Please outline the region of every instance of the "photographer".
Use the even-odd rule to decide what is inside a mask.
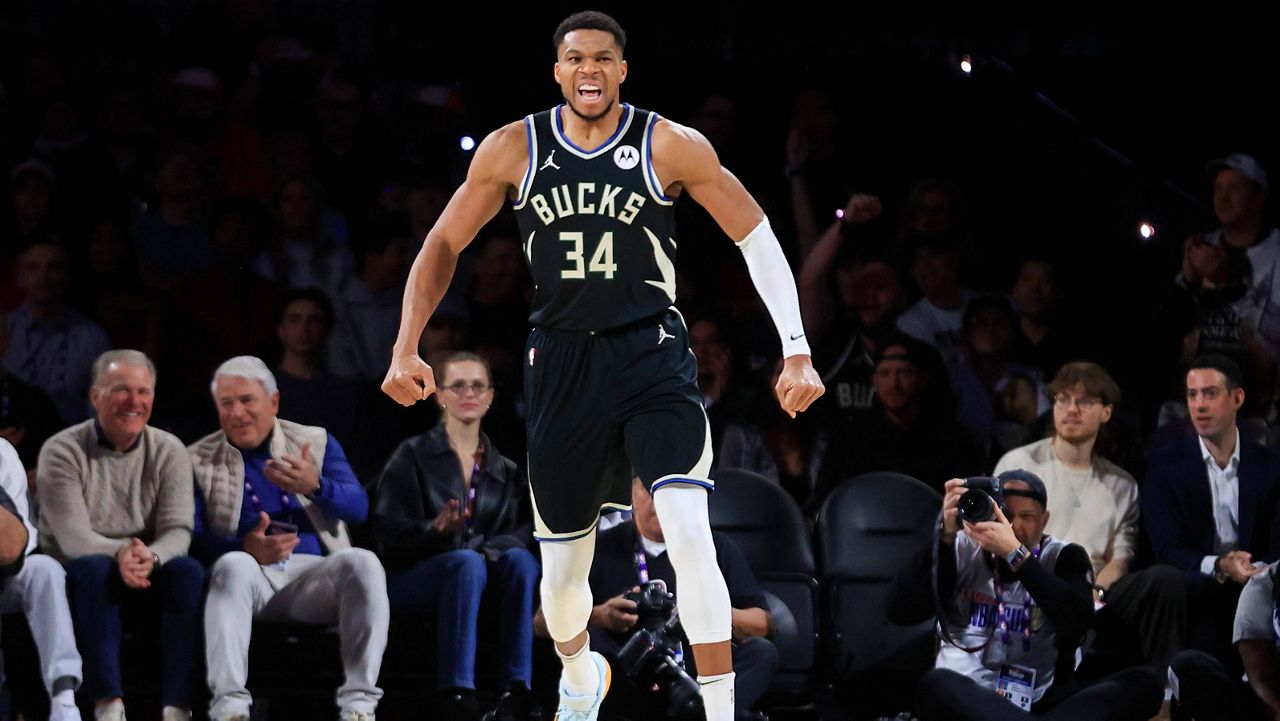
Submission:
[[[923,678],[916,698],[921,719],[968,719],[980,720],[1040,718],[1147,719],[1159,710],[1162,686],[1156,672],[1145,668],[1128,669],[1085,689],[1076,689],[1072,678],[1077,648],[1088,630],[1092,614],[1090,560],[1082,548],[1043,534],[1049,518],[1045,485],[1033,472],[1011,469],[995,479],[950,480],[946,484],[943,521],[937,553],[937,590],[944,607],[946,631],[934,668]]]
[[[614,685],[604,703],[606,713],[638,719],[664,715],[673,694],[682,692],[659,679],[656,692],[645,671],[637,675],[646,682],[643,687],[629,675],[628,663],[617,660],[630,638],[643,631],[637,628],[647,610],[637,606],[635,593],[651,581],[662,580],[678,602],[675,578],[651,496],[637,478],[632,485],[632,520],[598,533],[589,581],[594,601],[588,628],[591,647],[606,656],[615,672]],[[766,638],[773,626],[765,596],[740,551],[723,535],[713,532],[717,563],[726,580],[732,606],[732,658],[735,671],[736,717],[741,720],[753,717],[749,709],[767,690],[778,663],[777,648]],[[687,679],[691,684],[697,673],[682,629],[676,625],[671,644],[680,643]],[[535,613],[535,634],[549,637],[541,608]],[[650,590],[649,597],[662,596]]]

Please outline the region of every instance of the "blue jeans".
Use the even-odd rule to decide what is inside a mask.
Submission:
[[[142,594],[152,595],[158,600],[161,612],[160,629],[163,664],[162,704],[188,709],[193,705],[193,677],[197,660],[201,655],[201,625],[205,570],[199,562],[189,557],[174,558],[155,570],[151,578],[152,586],[146,589],[131,589],[123,583],[115,558],[103,555],[91,555],[73,560],[66,565],[69,598],[75,632],[84,660],[84,692],[94,701],[123,697],[120,664],[122,625],[120,609],[122,604],[137,602]]]
[[[387,585],[393,615],[421,618],[435,616],[437,632],[437,688],[474,689],[477,640],[477,620],[482,599],[487,593],[496,604],[499,617],[499,680],[503,689],[516,681],[529,687],[532,667],[533,597],[540,571],[539,565],[531,552],[523,548],[506,550],[497,561],[490,563],[479,552],[467,549],[451,551],[423,560],[392,577]]]

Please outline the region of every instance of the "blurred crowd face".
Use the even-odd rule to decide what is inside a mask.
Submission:
[[[53,244],[41,243],[30,246],[20,257],[17,268],[16,283],[30,304],[38,306],[54,305],[60,303],[69,285],[70,279],[70,271],[68,258],[64,248]]]
[[[1215,214],[1222,226],[1230,226],[1245,222],[1255,223],[1261,220],[1266,194],[1258,185],[1235,169],[1224,169],[1215,176],[1213,187],[1213,202]]]
[[[305,299],[296,299],[286,305],[277,331],[278,337],[286,351],[307,358],[314,357],[323,350],[329,330],[329,320],[323,309],[313,301]]]
[[[1043,318],[1051,312],[1058,293],[1055,274],[1051,265],[1043,261],[1025,261],[1020,265],[1018,275],[1012,290],[1012,297],[1020,313],[1031,318]]]
[[[949,232],[953,224],[953,213],[950,195],[944,189],[931,189],[921,193],[918,201],[914,207],[910,209],[907,223],[909,230],[915,233],[924,234]]]
[[[924,296],[928,298],[951,293],[959,289],[959,254],[951,250],[928,247],[922,247],[915,253],[911,270],[912,276]]]
[[[1012,317],[1004,310],[997,308],[987,308],[973,314],[965,327],[966,341],[971,352],[976,355],[987,357],[1004,357],[1012,346],[1013,332]]]
[[[875,367],[872,380],[879,402],[888,412],[897,413],[906,410],[919,403],[928,380],[928,375],[909,360],[897,358],[886,358]],[[904,355],[907,351],[905,347],[895,345],[885,348],[885,356]]]
[[[892,326],[897,316],[905,305],[906,297],[897,275],[891,266],[881,261],[874,261],[866,264],[841,267],[836,272],[837,288],[843,304],[854,311],[862,329],[873,333]]]
[[[277,210],[281,229],[286,236],[299,237],[308,235],[315,222],[318,201],[312,187],[307,183],[299,179],[286,181],[281,187],[277,199]]]

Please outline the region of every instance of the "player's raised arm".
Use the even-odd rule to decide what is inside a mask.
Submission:
[[[418,356],[418,345],[422,331],[450,284],[459,254],[474,238],[481,228],[496,215],[514,188],[518,186],[529,160],[524,122],[515,122],[493,132],[480,144],[470,166],[466,180],[457,190],[425,239],[409,274],[402,306],[402,317],[389,369],[381,388],[395,401],[406,406],[427,398],[436,389],[430,367]]]
[[[709,141],[695,130],[664,120],[654,130],[654,169],[660,183],[681,186],[703,207],[738,246],[745,258],[752,281],[765,304],[780,336],[785,365],[775,391],[783,410],[792,415],[805,409],[824,392],[824,387],[811,362],[810,352],[802,322],[794,277],[778,242],[761,208],[734,175],[722,166]]]

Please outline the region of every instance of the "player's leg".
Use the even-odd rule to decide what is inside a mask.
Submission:
[[[731,721],[734,713],[731,638],[731,609],[727,587],[717,562],[709,524],[708,491],[714,486],[709,477],[712,456],[709,427],[696,384],[697,370],[683,322],[673,313],[662,320],[663,330],[675,338],[666,342],[645,332],[633,333],[638,380],[648,376],[648,385],[629,407],[623,429],[627,453],[638,475],[654,495],[654,504],[678,583],[678,602],[682,625],[689,638],[697,664],[708,721]]]
[[[529,449],[528,476],[533,501],[534,537],[541,542],[543,577],[540,585],[543,615],[564,667],[557,718],[561,721],[594,721],[609,685],[609,667],[601,655],[590,651],[586,629],[593,604],[588,580],[595,547],[595,528],[602,505],[619,503],[609,481],[612,476],[629,477],[619,428],[611,419],[607,394],[593,378],[594,367],[588,363],[592,339],[540,329],[531,334],[525,376],[529,402],[527,422]],[[623,497],[620,505],[629,504],[629,497]]]

